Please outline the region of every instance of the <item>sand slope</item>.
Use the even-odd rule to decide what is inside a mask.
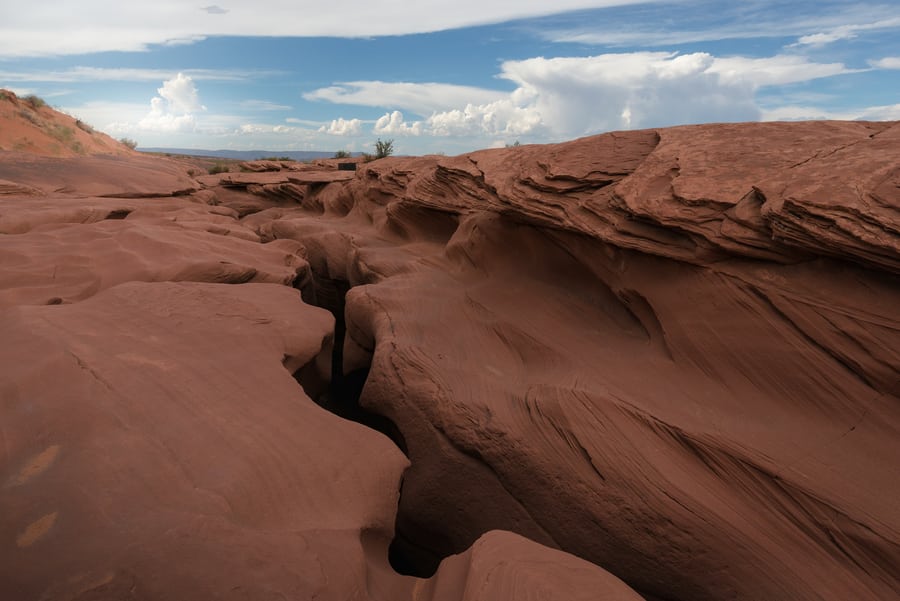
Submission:
[[[106,154],[129,156],[135,154],[129,148],[104,133],[97,131],[89,124],[49,107],[44,100],[33,96],[19,98],[11,91],[0,88],[0,150],[57,157],[68,157],[97,154]]]

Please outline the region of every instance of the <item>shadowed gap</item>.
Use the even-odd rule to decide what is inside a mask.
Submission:
[[[392,440],[403,453],[408,456],[407,446],[402,433],[393,421],[382,415],[365,410],[360,406],[359,401],[369,374],[369,366],[344,374],[343,366],[343,350],[346,333],[345,304],[350,285],[346,280],[325,277],[312,271],[311,276],[298,285],[304,302],[329,310],[335,319],[330,376],[330,381],[323,380],[313,361],[294,373],[295,378],[314,401],[325,409],[343,418],[354,421],[382,433]],[[389,548],[389,561],[394,570],[401,574],[428,578],[434,573],[442,557],[413,541],[422,541],[423,537],[418,532],[410,536],[404,534],[401,527],[403,517],[398,515],[396,535]]]

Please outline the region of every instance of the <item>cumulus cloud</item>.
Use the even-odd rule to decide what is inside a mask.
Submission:
[[[299,132],[298,128],[293,127],[280,124],[276,125],[250,123],[240,125],[237,129],[238,133],[247,135],[270,134],[295,134]]]
[[[138,124],[139,129],[169,132],[186,132],[193,131],[196,127],[196,122],[195,117],[191,114],[175,114],[166,110],[162,99],[156,97],[151,100],[151,110]]]
[[[157,89],[159,95],[150,100],[151,108],[149,113],[137,123],[137,128],[143,130],[166,132],[188,132],[196,130],[196,120],[194,113],[200,111],[205,111],[206,107],[200,104],[198,91],[191,77],[179,73],[174,77],[163,82],[163,86]],[[114,124],[115,129],[126,129],[128,124]]]
[[[817,63],[801,56],[779,55],[763,58],[733,57],[720,58],[707,53],[636,52],[606,54],[584,57],[535,58],[503,62],[499,77],[515,83],[516,88],[511,94],[488,90],[478,91],[451,85],[452,95],[436,96],[437,84],[358,82],[317,90],[308,96],[335,102],[382,106],[390,102],[402,103],[415,114],[428,116],[418,121],[406,121],[400,109],[385,114],[375,123],[374,133],[455,137],[473,136],[492,139],[525,136],[546,139],[560,139],[604,131],[702,122],[759,120],[763,114],[754,99],[759,88],[800,82],[854,72],[840,63]]]
[[[330,124],[321,126],[318,130],[321,133],[325,133],[330,135],[343,136],[355,136],[360,135],[362,128],[362,121],[359,119],[350,119],[338,118],[330,122]]]
[[[402,112],[398,111],[394,111],[384,115],[377,120],[373,129],[374,133],[379,134],[410,135],[416,136],[422,134],[423,130],[423,125],[421,121],[409,123],[405,121]]]
[[[735,80],[725,81],[713,68],[717,59],[705,53],[682,55],[654,52],[638,52],[567,58],[538,58],[503,63],[501,76],[516,83],[519,87],[510,98],[513,118],[504,119],[511,128],[526,132],[542,126],[557,136],[575,136],[600,131],[705,121],[753,120],[760,116],[753,99],[754,88],[751,82]]]
[[[508,98],[483,105],[467,104],[465,108],[435,113],[427,119],[427,125],[432,135],[443,136],[488,135],[494,136],[501,135],[507,136],[539,133],[546,128],[543,122],[540,111],[533,102],[536,97],[534,93],[519,89]]]
[[[182,73],[178,73],[175,77],[164,82],[162,87],[157,89],[157,91],[161,98],[166,101],[170,111],[176,112],[189,113],[206,109],[199,102],[199,98],[198,91],[191,77],[187,76]]]

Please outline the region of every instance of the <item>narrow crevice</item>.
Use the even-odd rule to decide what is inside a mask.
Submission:
[[[393,421],[385,416],[363,409],[359,402],[369,374],[369,365],[345,374],[343,352],[347,329],[345,315],[346,295],[350,288],[349,282],[343,279],[330,278],[311,269],[309,276],[297,282],[296,286],[300,291],[304,302],[331,311],[335,321],[331,352],[330,373],[325,374],[316,361],[312,361],[294,373],[294,377],[310,398],[326,410],[341,417],[361,424],[386,435],[408,458],[409,454],[403,434]],[[394,570],[402,575],[430,576],[442,558],[428,549],[417,546],[400,533],[401,515],[396,521],[398,531],[389,549],[389,561]]]
[[[394,570],[399,574],[421,578],[431,578],[436,572],[442,560],[446,558],[449,554],[436,551],[437,545],[422,545],[422,541],[433,541],[445,538],[441,533],[431,532],[417,524],[410,523],[406,515],[402,512],[398,512],[395,528],[395,536],[389,547],[389,561]],[[403,488],[401,484],[401,499],[403,494]]]
[[[330,362],[330,373],[326,382],[321,370],[311,362],[293,375],[305,390],[309,386],[308,395],[319,405],[338,416],[357,422],[384,434],[393,441],[404,454],[408,454],[405,441],[399,429],[390,419],[362,408],[359,401],[369,373],[369,366],[364,367],[345,374],[343,353],[346,334],[346,324],[345,315],[346,295],[350,288],[349,282],[344,279],[328,277],[311,269],[310,276],[298,284],[304,302],[323,308],[332,313],[335,323]],[[317,379],[323,383],[317,386]]]

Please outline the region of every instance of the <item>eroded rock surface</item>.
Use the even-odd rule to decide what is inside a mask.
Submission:
[[[637,599],[811,599],[887,599],[900,590],[900,477],[900,124],[830,122],[699,126],[608,134],[561,144],[374,161],[349,174],[326,162],[310,168],[195,177],[179,162],[143,158],[110,183],[83,161],[67,163],[48,185],[27,162],[0,161],[0,394],[5,445],[0,466],[0,590],[19,598],[309,597],[343,599]],[[338,418],[321,407],[381,429],[387,436]],[[144,176],[159,161],[160,179]]]

